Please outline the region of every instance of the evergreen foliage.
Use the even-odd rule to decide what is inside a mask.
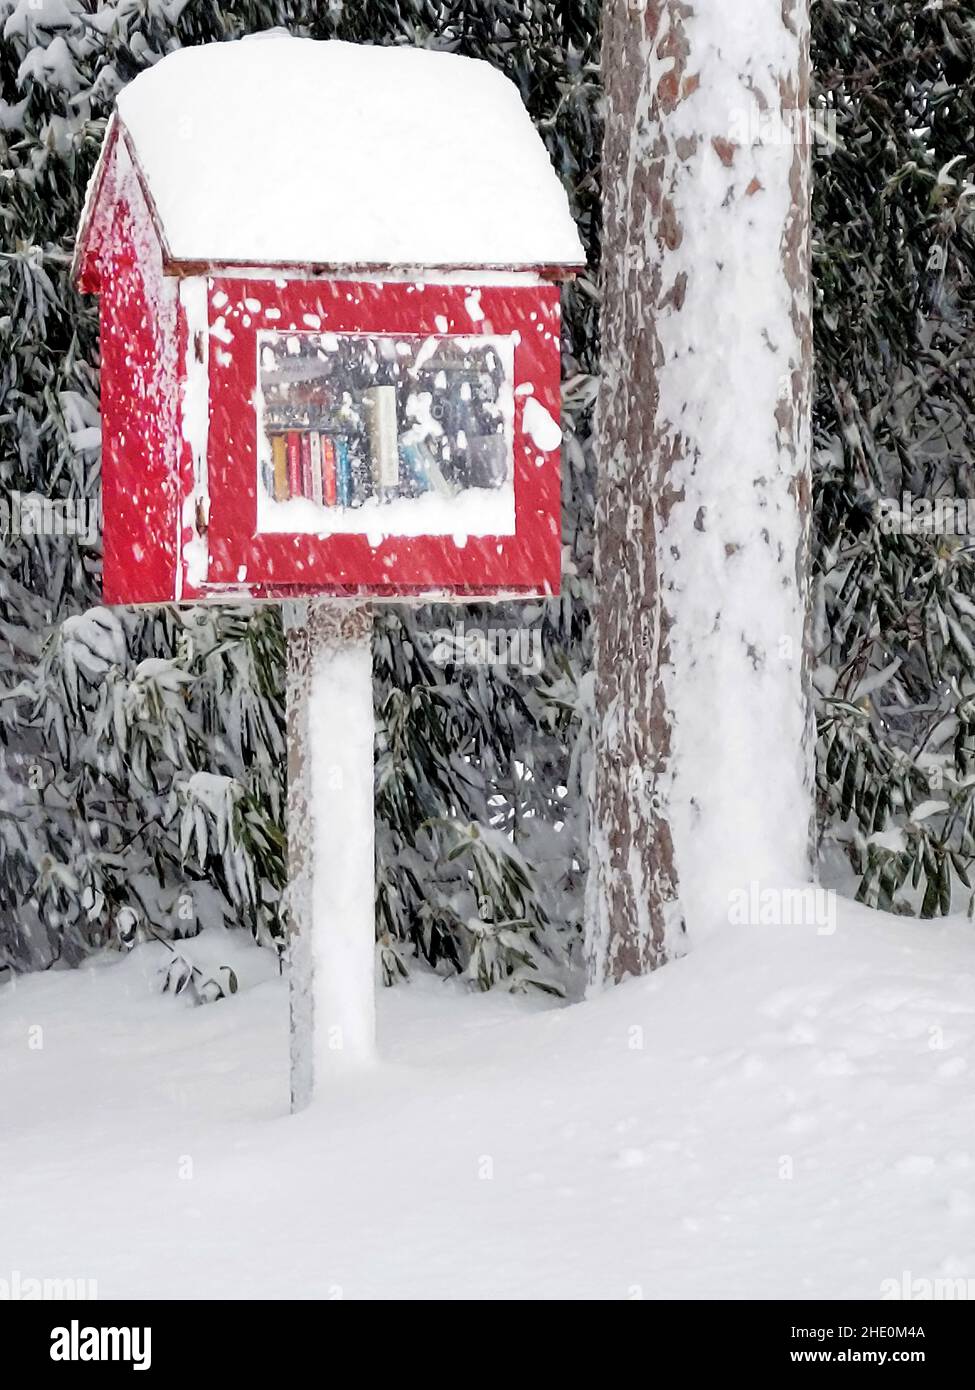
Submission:
[[[814,7],[814,59],[822,124],[837,140],[817,146],[814,208],[817,359],[817,671],[821,739],[818,764],[820,818],[827,845],[839,844],[859,878],[858,898],[872,905],[931,916],[968,903],[975,844],[975,546],[966,535],[896,534],[884,520],[885,499],[975,498],[975,85],[975,21],[967,2],[820,0]]]
[[[532,0],[374,0],[332,4],[141,0],[0,0],[0,493],[79,499],[97,497],[97,304],[74,293],[67,271],[81,204],[115,92],[145,66],[173,48],[280,25],[315,37],[437,46],[488,59],[517,82],[561,172],[590,254],[590,271],[565,296],[564,597],[531,609],[384,608],[376,631],[378,866],[377,930],[386,979],[400,978],[414,955],[487,986],[566,988],[578,954],[586,835],[588,615],[593,469],[589,431],[597,356],[599,0],[560,5]],[[973,188],[975,23],[962,0],[820,0],[813,8],[817,102],[837,141],[816,148],[817,401],[817,685],[821,738],[818,780],[824,840],[841,845],[868,902],[931,914],[955,906],[975,851],[975,600],[972,549],[963,538],[885,534],[878,505],[883,497],[970,496],[975,421]],[[5,536],[0,551],[0,969],[76,962],[99,943],[190,936],[209,919],[241,924],[266,944],[280,944],[284,850],[282,629],[273,607],[101,611],[98,541]],[[436,634],[463,621],[468,631],[539,625],[546,659],[541,675],[508,666],[436,663]],[[423,171],[443,198],[455,179],[476,177],[476,131],[468,168]]]
[[[0,962],[28,968],[79,960],[98,943],[130,943],[141,935],[190,936],[209,919],[246,925],[261,942],[281,944],[280,895],[284,873],[282,635],[273,607],[108,612],[98,608],[98,544],[7,536],[0,571],[0,741]],[[569,436],[566,469],[566,535],[569,575],[562,600],[537,607],[529,619],[544,629],[545,666],[541,676],[508,667],[434,664],[437,631],[463,622],[468,630],[525,625],[525,610],[384,609],[376,636],[378,864],[378,929],[387,980],[402,976],[412,955],[464,973],[476,985],[561,987],[579,932],[583,788],[579,672],[585,669],[584,628],[590,497],[588,446],[596,304],[592,283],[583,281],[566,302]],[[3,180],[3,257],[0,261],[0,487],[10,492],[79,499],[97,496],[97,305],[74,294],[67,271],[81,204],[116,91],[141,69],[174,48],[281,25],[312,37],[436,46],[485,58],[513,76],[542,129],[592,246],[597,215],[596,2],[571,8],[519,3],[210,4],[126,0],[96,7],[73,0],[0,0],[0,168]],[[429,171],[441,198],[456,178],[476,177],[476,131],[468,169]]]

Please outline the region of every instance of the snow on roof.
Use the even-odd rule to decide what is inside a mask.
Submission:
[[[182,48],[141,73],[118,96],[117,105],[154,203],[173,260],[326,265],[573,266],[586,260],[563,188],[514,84],[489,63],[439,51],[301,39],[276,31],[247,39]]]

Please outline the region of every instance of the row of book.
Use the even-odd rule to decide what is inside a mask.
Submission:
[[[352,462],[347,439],[313,430],[290,430],[271,435],[273,470],[273,494],[276,501],[286,501],[294,497],[303,497],[325,506],[350,506],[353,502]]]
[[[324,506],[356,506],[369,495],[390,496],[398,490],[400,482],[400,450],[398,433],[396,389],[392,386],[382,385],[367,389],[362,394],[370,459],[363,467],[363,439],[353,451],[348,435],[306,424],[285,427],[270,425],[273,496],[279,502],[302,496]]]

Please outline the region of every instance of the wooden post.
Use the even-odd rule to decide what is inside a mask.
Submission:
[[[369,606],[349,600],[314,599],[284,603],[287,643],[288,839],[288,903],[291,1022],[291,1105],[294,1112],[308,1105],[323,1074],[371,1059],[374,1049],[374,731],[371,645],[372,615]]]

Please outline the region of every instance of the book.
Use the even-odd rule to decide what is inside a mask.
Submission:
[[[288,481],[290,496],[295,497],[302,495],[302,480],[300,446],[300,437],[298,431],[290,430],[287,436],[287,449]]]
[[[290,496],[288,481],[287,441],[284,434],[274,434],[271,438],[273,473],[273,495],[276,501],[286,501]]]
[[[420,495],[431,490],[440,496],[447,497],[455,495],[457,488],[448,483],[436,459],[425,442],[411,442],[401,447],[401,457],[405,476],[404,483],[409,486],[414,495]]]
[[[330,436],[322,435],[321,440],[322,470],[322,494],[324,503],[327,507],[336,505],[337,495],[336,453],[334,441]]]
[[[468,474],[467,485],[471,487],[484,488],[499,488],[506,479],[508,468],[508,448],[504,436],[499,433],[468,436]]]
[[[354,508],[360,506],[369,498],[374,495],[374,482],[372,465],[365,446],[357,440],[354,448],[351,440],[349,444],[350,466],[350,505]]]
[[[337,503],[341,506],[350,507],[352,500],[352,474],[350,452],[348,442],[344,437],[335,438]]]
[[[322,436],[316,431],[312,431],[310,437],[311,498],[320,506],[323,502],[322,445],[323,441]]]
[[[311,440],[309,432],[303,431],[300,436],[301,481],[302,479],[301,493],[306,498],[313,498],[313,489],[311,469]]]
[[[368,427],[376,492],[380,493],[397,490],[400,480],[400,468],[396,403],[396,388],[391,385],[382,385],[367,388],[363,394],[368,407]]]

